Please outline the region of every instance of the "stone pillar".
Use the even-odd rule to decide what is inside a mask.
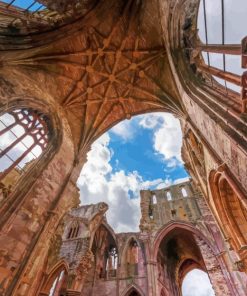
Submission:
[[[231,293],[228,287],[227,283],[220,265],[216,257],[210,248],[207,243],[200,238],[194,235],[195,240],[197,244],[200,249],[207,271],[213,288],[216,296],[235,296],[235,295]]]
[[[156,296],[157,289],[156,284],[157,275],[156,268],[157,264],[156,260],[153,260],[152,258],[152,254],[150,254],[150,250],[152,252],[150,245],[150,238],[149,233],[143,233],[142,236],[142,240],[144,244],[144,248],[146,252],[146,264],[148,284],[147,294],[145,295],[150,296]]]
[[[148,296],[156,296],[158,291],[157,290],[157,271],[157,262],[155,261],[147,261],[147,265],[148,283]]]

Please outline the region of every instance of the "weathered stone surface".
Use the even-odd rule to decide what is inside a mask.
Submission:
[[[230,91],[226,94],[221,87],[211,88],[209,72],[204,74],[201,53],[203,46],[198,40],[196,25],[198,0],[160,0],[56,1],[40,1],[50,9],[31,13],[0,3],[0,114],[21,108],[35,108],[50,118],[53,131],[48,147],[37,162],[22,175],[17,185],[9,188],[7,183],[0,186],[0,223],[1,227],[0,244],[0,294],[11,296],[48,294],[47,290],[41,290],[42,284],[47,281],[47,285],[64,269],[69,288],[68,295],[80,294],[84,283],[86,291],[93,281],[97,293],[104,292],[113,295],[117,289],[124,295],[136,289],[140,295],[144,294],[151,295],[175,293],[177,288],[155,283],[159,275],[157,258],[154,254],[159,248],[155,236],[162,240],[161,228],[169,228],[176,242],[177,227],[194,234],[189,237],[191,242],[201,250],[200,260],[205,260],[204,270],[209,268],[219,282],[217,294],[245,295],[246,279],[247,171],[247,147],[244,88],[242,101],[240,95]],[[172,203],[163,197],[164,191],[157,191],[157,202],[161,205],[150,204],[148,199],[154,194],[148,191],[142,193],[141,234],[114,235],[102,218],[105,208],[94,217],[89,215],[86,208],[74,210],[74,216],[64,216],[72,208],[78,206],[78,191],[75,184],[92,143],[113,125],[134,115],[154,111],[170,112],[180,119],[183,135],[183,160],[193,180],[191,193],[185,202],[176,186],[170,189],[176,197]],[[99,223],[104,223],[113,240],[123,247],[128,245],[128,239],[135,238],[142,250],[138,270],[142,276],[126,278],[125,268],[121,267],[117,276],[120,280],[110,278],[102,282],[89,271],[88,281],[78,279],[76,272],[71,271],[80,263],[68,256],[71,250],[81,256],[86,256],[83,261],[89,267],[93,257],[87,252],[92,247]],[[84,225],[78,245],[73,239],[68,242],[62,235],[68,217],[73,218]],[[236,47],[209,46],[203,50],[236,53]],[[184,262],[184,272],[191,266],[195,266],[195,260]],[[220,71],[220,75],[240,81],[238,77]],[[242,46],[243,68],[246,53],[244,40]],[[112,270],[108,275],[114,275],[116,271]],[[174,272],[177,280],[180,273]],[[64,281],[59,283],[64,290]],[[186,253],[186,243],[182,242]]]

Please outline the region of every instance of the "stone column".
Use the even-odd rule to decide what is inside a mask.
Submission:
[[[216,296],[235,296],[230,291],[228,287],[227,283],[220,265],[216,257],[210,248],[207,243],[200,238],[196,236],[194,236],[196,242],[200,249],[206,268],[213,288]]]
[[[149,233],[144,233],[142,237],[142,240],[144,244],[144,248],[146,252],[146,261],[147,277],[148,285],[147,296],[156,296],[157,289],[156,284],[157,284],[156,281],[157,277],[156,270],[157,263],[155,259],[154,261],[152,258],[152,252],[150,244],[150,238]]]

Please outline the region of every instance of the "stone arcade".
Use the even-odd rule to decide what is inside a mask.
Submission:
[[[198,268],[207,272],[216,295],[245,296],[247,292],[247,120],[246,112],[247,101],[247,72],[239,75],[205,64],[202,53],[215,53],[241,56],[243,68],[247,68],[247,39],[239,40],[239,44],[215,45],[201,42],[197,33],[198,0],[37,0],[25,10],[16,7],[14,1],[0,2],[0,116],[8,119],[6,124],[1,121],[0,134],[1,139],[11,132],[12,141],[0,151],[0,295],[15,296],[52,295],[66,295],[171,296],[181,295],[181,282],[190,269]],[[152,191],[141,191],[141,213],[140,232],[115,234],[104,217],[109,206],[103,203],[80,207],[76,182],[93,142],[118,122],[136,115],[155,111],[171,113],[180,120],[183,136],[182,156],[192,181],[164,189]],[[226,88],[216,81],[214,76],[241,87],[241,94]],[[27,137],[31,140],[15,158],[11,153],[12,148]],[[40,155],[23,166],[24,162],[36,146]],[[24,133],[18,135],[12,131],[20,126]],[[32,10],[38,2],[41,6]]]

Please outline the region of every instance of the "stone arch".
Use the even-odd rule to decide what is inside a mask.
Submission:
[[[90,247],[91,249],[95,236],[95,234],[99,228],[103,226],[109,233],[112,237],[114,240],[117,246],[117,238],[115,233],[112,227],[107,223],[103,221],[102,220],[100,224],[99,224],[93,229],[92,234],[90,240]],[[94,218],[98,218],[96,216],[102,217],[100,216],[102,215],[98,214],[94,216]]]
[[[28,238],[23,244],[23,248],[19,250],[20,254],[19,261],[15,263],[15,267],[14,272],[10,273],[12,278],[15,276],[17,280],[6,286],[6,293],[13,294],[20,286],[23,278],[21,275],[26,267],[28,266],[26,277],[30,279],[30,284],[25,285],[25,294],[29,290],[31,285],[33,290],[40,284],[38,280],[34,281],[34,275],[39,267],[42,266],[46,259],[46,250],[38,247],[38,243],[42,240],[49,241],[53,235],[52,231],[47,232],[47,228],[56,227],[68,206],[73,204],[74,200],[67,199],[67,202],[55,218],[52,214],[58,203],[63,197],[65,186],[69,184],[71,194],[75,193],[74,186],[68,183],[72,168],[75,156],[75,152],[68,123],[61,108],[58,108],[54,101],[50,101],[44,97],[43,99],[35,96],[10,96],[5,104],[0,104],[0,113],[2,114],[11,110],[23,108],[32,108],[38,110],[50,116],[53,129],[53,134],[50,142],[43,154],[37,161],[35,166],[31,166],[23,178],[19,180],[18,185],[9,197],[9,200],[0,208],[0,224],[2,228],[3,247],[10,258],[14,257],[14,249],[19,240],[19,235],[25,231]],[[9,272],[13,267],[6,263],[3,263],[3,270]],[[16,224],[16,233],[10,232],[9,223]],[[31,214],[24,217],[22,214],[26,210]],[[39,265],[32,264],[34,260],[39,261]],[[33,248],[26,247],[33,241]],[[23,264],[22,255],[26,258],[25,265]],[[14,243],[9,245],[9,239]],[[39,207],[35,206],[39,203]]]
[[[117,276],[118,260],[118,247],[116,238],[111,228],[109,228],[105,223],[101,223],[94,234],[92,243],[91,250],[94,255],[95,263],[94,271],[99,279],[109,278],[113,278]]]
[[[153,247],[154,249],[152,260],[153,260],[157,257],[158,249],[159,246],[163,238],[170,232],[175,229],[183,229],[191,232],[199,237],[205,241],[210,247],[215,254],[217,253],[215,246],[213,246],[205,236],[196,228],[192,224],[185,222],[170,222],[161,228],[156,235],[154,239]]]
[[[122,292],[121,296],[132,296],[132,293],[137,293],[133,295],[138,296],[145,296],[144,292],[142,291],[140,287],[139,287],[135,284],[132,285],[128,287]]]
[[[64,272],[64,276],[63,277],[62,282],[59,288],[64,294],[61,295],[66,295],[67,281],[69,272],[69,268],[66,261],[64,260],[60,260],[48,273],[48,274],[44,280],[41,288],[39,294],[39,296],[44,296],[49,295],[49,293],[51,289],[53,284],[56,279],[62,273],[60,272]]]
[[[42,153],[35,161],[35,166],[34,162],[30,162],[27,166],[28,166],[26,171],[18,177],[18,186],[13,186],[17,184],[17,183],[12,185],[12,190],[6,199],[7,203],[3,202],[1,205],[0,214],[1,212],[0,224],[8,217],[10,212],[9,207],[17,208],[16,204],[20,205],[23,198],[30,188],[30,182],[34,182],[38,178],[40,174],[52,159],[59,148],[61,143],[63,133],[61,127],[61,121],[57,113],[53,107],[48,104],[43,100],[39,100],[34,97],[26,97],[8,97],[8,105],[0,105],[0,116],[16,110],[28,109],[36,111],[42,114],[49,119],[49,140],[46,147],[42,152]],[[9,173],[12,174],[12,171]]]
[[[139,239],[135,235],[131,235],[126,241],[124,244],[120,254],[120,258],[121,274],[124,276],[130,277],[139,275],[143,272],[141,268],[139,268],[143,265],[139,263],[145,260],[144,255],[143,247]],[[131,249],[133,244],[136,244],[137,248],[136,252],[132,257],[131,254],[130,247]]]
[[[224,274],[224,268],[221,261],[217,256],[218,252],[206,237],[197,229],[192,224],[181,222],[171,222],[160,230],[157,234],[154,240],[153,249],[154,250],[152,259],[157,265],[156,271],[159,278],[162,271],[164,272],[162,280],[166,282],[169,290],[169,293],[173,295],[180,295],[182,283],[183,279],[188,272],[196,268],[201,270],[207,272],[217,296],[223,291],[228,295],[233,295],[230,291],[232,289],[227,281],[225,281]],[[164,265],[160,264],[160,251],[162,251],[162,255],[164,260]],[[221,283],[217,282],[217,276]]]
[[[240,256],[240,258],[246,258],[247,234],[247,227],[246,198],[234,181],[230,176],[225,168],[222,167],[217,171],[214,170],[210,172],[209,178],[209,182],[212,195],[212,203],[214,207],[214,212],[215,212],[222,231],[232,247]]]
[[[131,241],[134,240],[136,241],[139,247],[141,247],[139,239],[134,235],[131,235],[126,241],[121,251],[120,258],[120,264],[122,264],[124,259],[126,256],[127,250]]]

